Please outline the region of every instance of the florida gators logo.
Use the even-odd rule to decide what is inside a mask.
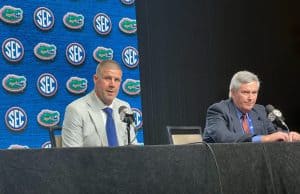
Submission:
[[[66,49],[66,57],[69,63],[76,66],[81,65],[85,60],[85,50],[83,46],[81,44],[77,43],[72,43],[68,45]]]
[[[4,58],[10,62],[14,62],[12,63],[18,62],[23,59],[24,53],[24,48],[22,44],[18,39],[14,38],[7,38],[2,44],[2,51]]]
[[[84,25],[84,16],[82,14],[78,14],[73,12],[68,12],[64,15],[63,20],[63,22],[66,27],[72,29],[81,29]]]
[[[135,0],[121,0],[122,3],[126,5],[130,5],[134,4]]]
[[[123,91],[129,95],[135,95],[139,94],[141,89],[140,88],[140,81],[138,80],[131,79],[127,79],[123,82],[122,87]]]
[[[94,50],[93,55],[94,59],[98,62],[104,61],[105,60],[109,60],[113,59],[113,51],[111,48],[99,47],[98,47]]]
[[[119,23],[119,29],[123,32],[127,34],[132,34],[136,32],[137,31],[137,27],[136,20],[134,19],[126,18],[122,18]]]
[[[133,48],[135,47],[129,46],[125,48],[124,48],[122,52],[122,60],[125,65],[130,68],[134,68],[137,67],[137,66],[139,62],[139,58],[137,49]]]
[[[88,84],[88,83],[87,79],[78,77],[70,77],[68,81],[66,83],[66,87],[68,91],[74,94],[79,94],[83,93],[87,90]]]
[[[12,107],[8,109],[5,115],[5,122],[7,127],[11,130],[16,132],[20,132],[24,130],[27,124],[27,120],[28,120],[26,112],[21,108],[19,107]]]
[[[11,24],[16,24],[22,21],[23,17],[23,10],[21,8],[17,8],[9,5],[4,5],[0,10],[0,19],[5,22]]]
[[[55,58],[56,54],[56,46],[53,44],[42,43],[38,43],[34,48],[34,53],[36,57],[42,60],[51,60]]]
[[[55,111],[47,109],[42,109],[44,110],[41,110],[39,114],[37,116],[37,120],[40,125],[45,127],[49,127],[54,126],[58,124],[60,120],[60,113],[57,111]]]
[[[16,93],[21,92],[23,92],[26,87],[27,83],[26,81],[26,77],[24,76],[20,76],[13,74],[9,74],[5,76],[2,81],[2,85],[4,88],[6,90],[10,92]]]
[[[94,17],[93,24],[94,28],[98,34],[99,33],[101,35],[105,35],[109,34],[112,28],[112,24],[111,20],[108,15],[107,15],[103,13],[99,13]]]
[[[54,25],[54,15],[51,10],[45,7],[39,7],[34,11],[34,15],[33,16],[35,25],[40,29],[44,31],[50,30]]]
[[[56,79],[52,74],[48,73],[45,73],[40,75],[37,81],[37,88],[40,94],[46,97],[50,97],[55,95],[57,91],[58,87],[58,84]]]

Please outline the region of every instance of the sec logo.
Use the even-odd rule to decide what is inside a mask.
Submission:
[[[56,79],[52,74],[48,73],[43,73],[45,74],[40,75],[37,81],[37,87],[40,94],[46,97],[50,97],[55,95],[57,91],[58,87],[58,84]]]
[[[49,30],[54,26],[54,15],[51,10],[45,7],[39,7],[34,11],[34,15],[33,16],[35,25],[40,29],[44,31]]]
[[[5,115],[5,122],[7,127],[11,130],[17,132],[23,131],[27,124],[27,120],[28,120],[26,112],[21,108],[19,107],[12,107],[8,109]]]
[[[132,108],[132,109],[134,116],[134,122],[136,129],[138,129],[142,127],[142,113],[139,109],[135,108]]]
[[[67,46],[66,51],[66,57],[69,63],[76,66],[81,65],[85,60],[85,56],[86,56],[84,47],[81,44],[77,43],[71,43]]]
[[[112,28],[112,24],[111,20],[108,15],[107,15],[103,13],[98,13],[94,18],[93,24],[94,28],[98,34],[99,33],[101,35],[105,35],[109,34]]]
[[[4,58],[10,62],[18,62],[23,58],[24,54],[24,48],[22,44],[18,39],[14,38],[7,38],[2,44],[2,52],[4,56]]]
[[[125,65],[130,68],[134,68],[138,65],[139,61],[138,51],[133,47],[131,46],[127,46],[129,47],[124,48],[122,52],[122,60]]]

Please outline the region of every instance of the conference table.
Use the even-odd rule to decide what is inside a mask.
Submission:
[[[189,194],[202,193],[215,194],[274,193],[288,193],[295,194],[300,193],[298,185],[300,181],[300,143],[275,142],[277,143],[247,143],[225,144],[206,144],[202,143],[186,145],[161,145],[127,146],[111,148],[67,148],[33,149],[0,150],[0,194],[35,193],[39,194],[54,193],[74,194],[97,193],[116,193],[145,194],[149,193],[176,194],[184,193]]]

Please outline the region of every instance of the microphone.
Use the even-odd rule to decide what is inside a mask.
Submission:
[[[118,111],[120,116],[121,121],[127,123],[127,128],[126,126],[127,134],[128,145],[132,145],[131,144],[134,140],[131,141],[130,138],[131,140],[130,129],[130,125],[133,124],[134,124],[134,115],[132,111],[128,107],[124,106],[120,106]]]
[[[265,108],[268,115],[267,114],[268,119],[272,122],[276,122],[280,124],[285,127],[288,132],[289,132],[289,129],[287,125],[284,121],[284,118],[282,114],[279,110],[274,108],[275,107],[269,104]]]
[[[121,121],[126,123],[130,125],[130,124],[134,123],[134,115],[132,111],[128,107],[124,106],[120,106],[119,108],[119,112],[118,110],[120,117]]]

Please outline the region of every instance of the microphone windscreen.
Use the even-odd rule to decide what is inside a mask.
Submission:
[[[126,109],[128,108],[125,106],[120,106],[118,111],[119,113],[119,114],[125,110]]]
[[[269,104],[268,106],[267,104],[265,108],[267,113],[269,113],[273,111],[275,109],[274,106],[273,106]]]

